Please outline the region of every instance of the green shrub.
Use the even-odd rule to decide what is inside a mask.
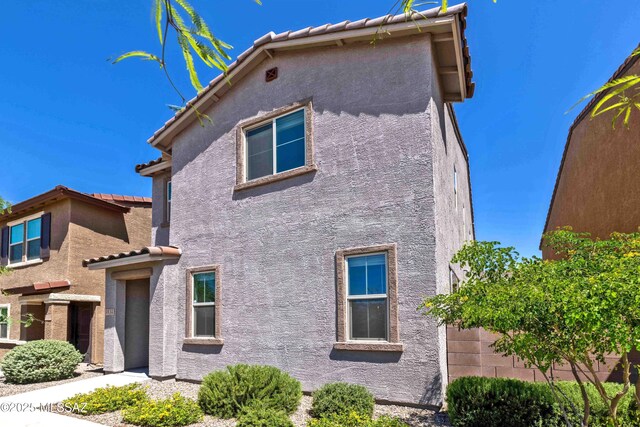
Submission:
[[[213,372],[204,377],[198,396],[198,401],[205,413],[223,418],[237,417],[245,406],[249,406],[257,401],[264,407],[281,411],[287,414],[293,413],[299,405],[302,394],[300,382],[275,367],[239,364],[232,366],[228,366],[225,370]]]
[[[183,397],[180,393],[175,393],[171,398],[162,400],[141,400],[123,410],[122,414],[124,422],[136,425],[154,427],[161,427],[184,426],[196,423],[202,420],[203,416],[202,410],[194,400]]]
[[[371,418],[375,403],[374,398],[370,392],[364,387],[359,385],[339,382],[327,384],[313,393],[313,398],[311,412],[314,418],[329,417],[333,415],[349,415],[354,412],[365,417]]]
[[[45,382],[71,378],[78,365],[83,359],[83,355],[79,352],[69,342],[54,340],[36,340],[16,347],[7,353],[0,363],[0,368],[3,372],[7,382],[21,384]]]
[[[554,400],[547,383],[529,383],[512,379],[496,378],[462,377],[454,381],[448,386],[446,397],[450,421],[453,427],[492,427],[551,426],[556,425],[557,421]]]
[[[561,392],[559,394],[569,399],[578,412],[573,411],[572,406],[563,399],[565,409],[570,415],[570,419],[574,425],[579,425],[584,411],[584,404],[579,386],[576,382],[564,381],[555,384]],[[590,403],[590,427],[609,427],[608,418],[609,414],[607,406],[605,405],[595,387],[591,383],[585,384]],[[620,401],[617,412],[621,425],[640,425],[640,418],[637,413],[634,396],[635,389],[632,385],[628,392]],[[612,396],[624,387],[620,384],[605,382],[603,386],[608,395]],[[557,404],[556,410],[558,417],[562,416],[559,404]]]
[[[264,406],[259,403],[255,403],[244,408],[238,418],[236,426],[239,427],[294,427],[294,425],[285,412]]]
[[[344,415],[332,415],[321,418],[312,419],[307,423],[307,427],[410,427],[406,423],[396,418],[384,416],[374,420],[367,416],[362,415],[352,411],[350,414]]]
[[[147,400],[146,390],[141,388],[139,384],[131,384],[123,386],[111,386],[96,389],[90,393],[78,394],[70,398],[63,401],[64,406],[70,409],[74,412],[84,415],[100,414],[123,409],[139,402]]]

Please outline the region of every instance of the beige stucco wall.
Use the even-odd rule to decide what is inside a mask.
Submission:
[[[104,305],[104,273],[100,271],[91,271],[81,266],[83,259],[121,251],[136,249],[150,244],[151,236],[151,207],[133,207],[130,212],[125,214],[109,210],[73,199],[65,199],[35,210],[25,216],[41,211],[50,212],[52,217],[51,238],[51,257],[41,264],[29,266],[13,270],[8,274],[0,277],[0,289],[5,291],[43,281],[69,280],[72,287],[53,290],[59,293],[100,296],[102,302],[96,305],[91,326],[91,353],[93,363],[101,363],[103,359]],[[67,322],[67,306],[57,306],[47,311],[45,318],[52,323],[45,333],[45,337],[62,338],[65,333]],[[0,304],[11,304],[10,315],[12,319],[20,318],[21,308],[17,295],[1,295]],[[10,340],[17,340],[21,338],[21,325],[14,320],[10,327]],[[0,343],[0,357],[14,345]],[[22,338],[26,337],[23,327]]]

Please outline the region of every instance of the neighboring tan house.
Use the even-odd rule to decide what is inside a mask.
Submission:
[[[0,254],[1,265],[10,269],[8,274],[0,275],[0,309],[4,319],[8,314],[9,321],[0,324],[0,357],[10,349],[26,341],[45,339],[67,340],[86,356],[86,360],[93,363],[103,363],[104,299],[104,278],[102,274],[82,268],[82,260],[105,251],[126,251],[149,243],[151,226],[151,198],[123,196],[105,194],[86,194],[59,185],[52,190],[11,206],[11,211],[0,216],[1,241]],[[27,328],[21,321],[27,320],[31,315],[35,320]]]
[[[633,111],[629,130],[619,121],[615,130],[612,126],[613,112],[591,119],[590,114],[595,104],[601,100],[604,94],[595,97],[576,118],[570,129],[548,214],[544,232],[552,231],[559,227],[570,226],[576,231],[589,232],[595,237],[606,238],[613,232],[636,232],[640,224],[640,177],[637,172],[640,161],[640,115]],[[449,368],[450,380],[466,375],[477,375],[493,377],[512,377],[533,381],[545,381],[544,376],[537,370],[525,367],[516,357],[504,357],[493,352],[490,346],[497,337],[483,330],[476,329],[459,331],[449,326]],[[628,58],[611,77],[610,81],[629,75],[640,75],[640,56]],[[607,358],[607,364],[595,363],[602,379],[614,380],[618,379],[619,372],[610,373],[620,358],[613,356]],[[558,379],[575,380],[568,366],[555,366],[551,373]],[[545,259],[553,258],[554,254],[547,248],[541,247]]]
[[[441,404],[447,377],[446,330],[416,310],[425,296],[449,292],[452,272],[449,260],[465,241],[474,238],[468,159],[451,104],[472,97],[473,87],[469,55],[464,34],[466,6],[460,4],[441,14],[437,8],[411,17],[390,16],[264,35],[230,66],[227,77],[218,77],[189,104],[212,119],[201,127],[192,107],[180,112],[149,139],[164,157],[136,168],[140,175],[153,177],[153,247],[86,260],[89,270],[106,269],[105,372],[148,366],[151,377],[199,381],[207,373],[235,363],[265,364],[279,367],[299,379],[307,392],[333,380],[364,384],[381,400],[414,404]]]

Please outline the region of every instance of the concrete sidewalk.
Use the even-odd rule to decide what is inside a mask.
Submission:
[[[67,383],[38,390],[0,398],[0,425],[5,425],[13,427],[67,427],[97,427],[102,425],[87,421],[50,412],[43,412],[36,409],[41,405],[46,405],[56,403],[80,393],[86,393],[102,387],[111,386],[119,386],[146,381],[150,378],[143,372],[125,372],[117,374],[106,375]]]

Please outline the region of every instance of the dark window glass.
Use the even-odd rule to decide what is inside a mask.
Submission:
[[[304,115],[304,110],[300,110],[286,116],[276,119],[276,142],[277,172],[282,172],[306,165],[305,164],[305,138]]]
[[[10,247],[10,263],[17,263],[22,261],[23,255],[23,250],[24,246],[21,242],[21,244],[14,245]]]
[[[370,300],[350,300],[350,323],[351,327],[350,334],[350,339],[355,340],[361,339],[370,340],[387,340],[387,303],[386,299],[374,299]]]
[[[27,260],[32,260],[41,258],[40,257],[41,241],[42,240],[38,238],[38,239],[28,241],[27,244]]]
[[[246,132],[247,146],[247,179],[250,180],[273,174],[273,136],[272,123]]]
[[[215,306],[195,306],[194,309],[194,335],[197,337],[213,337],[215,334]]]

